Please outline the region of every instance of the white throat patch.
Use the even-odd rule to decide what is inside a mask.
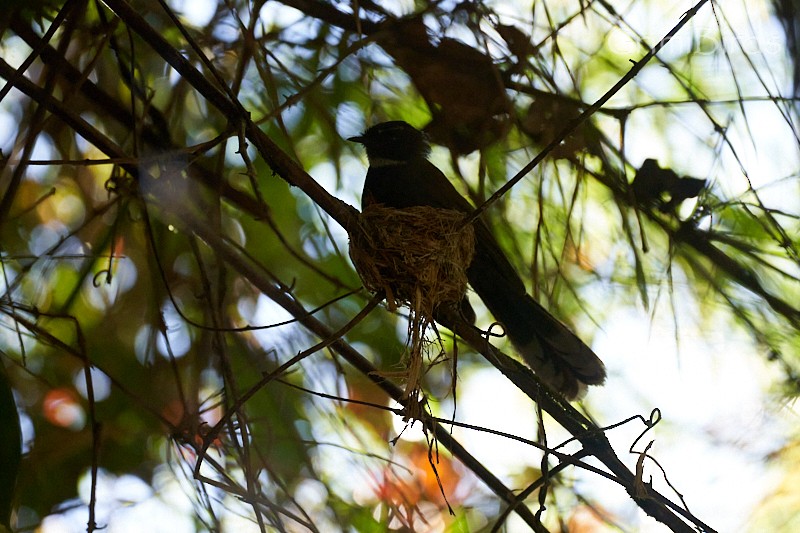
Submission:
[[[383,167],[403,165],[407,163],[407,161],[400,160],[396,160],[385,158],[372,158],[368,160],[371,167]]]

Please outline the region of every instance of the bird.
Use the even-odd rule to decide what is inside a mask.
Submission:
[[[605,381],[606,373],[603,362],[582,340],[527,293],[524,283],[506,256],[485,222],[480,217],[474,220],[475,254],[466,271],[469,284],[504,330],[511,343],[540,380],[569,399],[581,398],[589,385],[600,385]],[[475,209],[468,200],[458,192],[441,170],[428,160],[431,149],[425,134],[404,121],[388,121],[371,126],[361,134],[347,139],[364,146],[369,164],[361,199],[362,210],[373,203],[399,209],[422,206],[472,213]],[[466,297],[459,304],[462,318],[473,324],[475,315]],[[452,319],[435,317],[441,323]]]

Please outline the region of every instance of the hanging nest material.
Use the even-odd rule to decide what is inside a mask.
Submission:
[[[406,372],[406,398],[418,399],[426,331],[433,320],[434,311],[441,304],[458,304],[464,296],[468,282],[466,271],[473,258],[475,245],[474,230],[472,224],[462,225],[466,216],[463,212],[422,206],[401,209],[372,205],[365,208],[360,217],[361,232],[352,232],[350,236],[350,256],[366,288],[373,292],[384,291],[390,310],[402,306],[410,308],[408,368]]]

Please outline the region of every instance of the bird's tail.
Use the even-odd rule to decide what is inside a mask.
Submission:
[[[588,385],[600,385],[605,381],[606,373],[604,365],[597,355],[568,328],[525,292],[521,282],[505,280],[496,276],[470,276],[471,284],[493,315],[503,326],[510,341],[541,380],[570,399],[578,398],[584,393]]]
[[[518,320],[504,321],[502,317],[496,317],[506,325],[506,332],[509,339],[535,373],[546,383],[569,399],[575,399],[583,396],[588,385],[600,385],[605,381],[606,371],[603,363],[593,351],[568,328],[554,317],[526,293],[515,305],[516,310],[528,321],[528,325],[521,325]]]

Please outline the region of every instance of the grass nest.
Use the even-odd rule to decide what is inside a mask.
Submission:
[[[431,316],[438,305],[444,302],[459,302],[465,293],[468,281],[466,271],[473,258],[475,246],[474,228],[471,224],[462,226],[466,216],[463,212],[422,206],[399,209],[378,205],[367,206],[360,216],[361,235],[350,234],[350,256],[366,288],[373,292],[384,291],[390,309],[406,306],[419,313]]]
[[[430,344],[424,335],[433,321],[434,312],[440,304],[459,303],[465,295],[468,281],[466,271],[473,258],[475,247],[474,227],[470,224],[463,225],[466,216],[463,212],[422,206],[399,209],[372,204],[364,209],[359,218],[360,232],[352,232],[350,236],[350,256],[365,287],[375,293],[383,291],[390,311],[404,306],[410,309],[407,367],[402,373],[392,375],[406,380],[405,397],[416,401],[407,402],[407,417],[418,418],[421,413],[416,411],[421,395],[421,380],[425,350]]]

